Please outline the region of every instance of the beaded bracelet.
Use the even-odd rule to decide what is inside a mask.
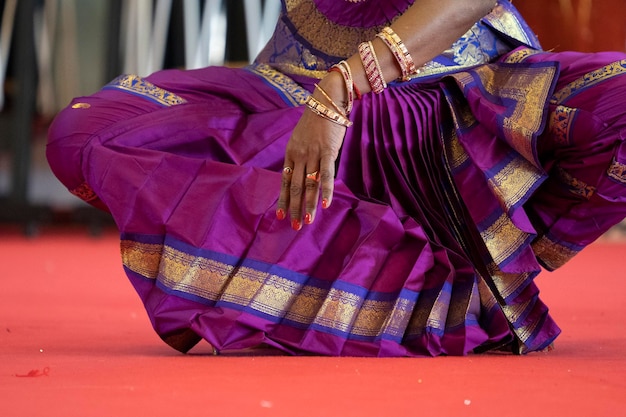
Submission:
[[[382,73],[381,67],[376,55],[371,41],[360,43],[359,48],[359,53],[367,78],[373,92],[377,94],[381,93],[387,86],[387,84]]]
[[[406,81],[410,80],[411,75],[418,73],[416,69],[415,64],[408,50],[398,35],[389,27],[384,27],[381,32],[375,35],[383,41],[393,54],[400,67],[402,73],[401,80]]]
[[[334,123],[338,124],[347,128],[351,126],[352,122],[342,115],[327,107],[316,99],[310,94],[306,102],[306,106],[312,111],[316,114]]]

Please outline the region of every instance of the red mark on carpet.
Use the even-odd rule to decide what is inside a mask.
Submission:
[[[14,376],[19,377],[32,377],[49,376],[50,367],[44,367],[42,370],[36,369],[30,371],[26,374],[17,374]]]

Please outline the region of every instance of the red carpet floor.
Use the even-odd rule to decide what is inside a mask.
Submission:
[[[164,345],[152,331],[138,298],[122,273],[116,236],[113,232],[94,239],[84,230],[44,230],[35,238],[24,238],[19,232],[0,228],[0,417],[17,417],[234,416],[344,417],[357,416],[558,416],[613,417],[626,416],[626,285],[626,244],[595,243],[560,271],[539,277],[543,297],[563,331],[554,351],[520,357],[495,354],[427,359],[384,359],[259,356],[220,357],[210,355],[207,346],[196,347],[190,355],[180,355]]]

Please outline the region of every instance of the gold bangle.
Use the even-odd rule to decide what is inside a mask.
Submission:
[[[351,126],[352,122],[348,119],[342,115],[327,107],[322,103],[316,99],[310,94],[306,102],[306,106],[312,111],[316,114],[334,123],[338,124],[347,128]]]
[[[377,35],[389,48],[400,65],[402,72],[402,81],[408,81],[412,75],[419,73],[409,52],[404,43],[391,27],[388,26],[383,28],[381,32]]]
[[[333,108],[339,113],[345,117],[347,115],[345,110],[339,107],[339,105],[335,103],[332,99],[326,92],[326,91],[321,88],[318,84],[314,84],[315,88],[319,91],[320,91],[323,96],[328,100]]]
[[[360,93],[356,88],[354,84],[352,73],[349,65],[344,59],[338,63],[332,66],[329,71],[335,70],[341,74],[344,80],[345,85],[347,93],[347,97],[346,114],[350,114],[352,110],[356,94],[356,99],[361,99]]]

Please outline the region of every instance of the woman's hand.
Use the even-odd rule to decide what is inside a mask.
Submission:
[[[309,224],[314,220],[319,199],[320,185],[322,190],[322,206],[327,207],[331,204],[334,184],[335,164],[345,133],[346,128],[319,116],[307,109],[296,126],[288,143],[286,150],[280,195],[276,212],[277,218],[282,220],[289,214],[293,229],[300,230],[302,223]],[[415,64],[419,67],[448,48],[478,20],[490,11],[496,5],[495,0],[475,0],[471,2],[460,2],[456,0],[417,0],[393,23],[392,28],[402,40],[410,53]],[[396,80],[402,73],[393,55],[380,39],[371,40],[385,80]],[[347,97],[346,87],[341,75],[336,72],[330,72],[319,84],[335,103],[346,103]],[[355,87],[363,94],[369,93],[371,88],[358,53],[345,60],[351,68]],[[312,95],[326,106],[332,105],[317,89]]]
[[[330,121],[316,114],[307,108],[293,131],[286,148],[280,193],[276,213],[278,220],[286,218],[288,213],[291,220],[292,229],[300,230],[303,224],[310,224],[314,221],[319,201],[320,187],[322,194],[322,207],[326,208],[330,206],[333,194],[335,171],[335,163],[345,135],[346,128]],[[340,74],[330,72],[319,84],[330,96],[335,103],[343,103],[345,99],[345,87]],[[331,105],[325,97],[316,90],[312,95],[330,108]]]

